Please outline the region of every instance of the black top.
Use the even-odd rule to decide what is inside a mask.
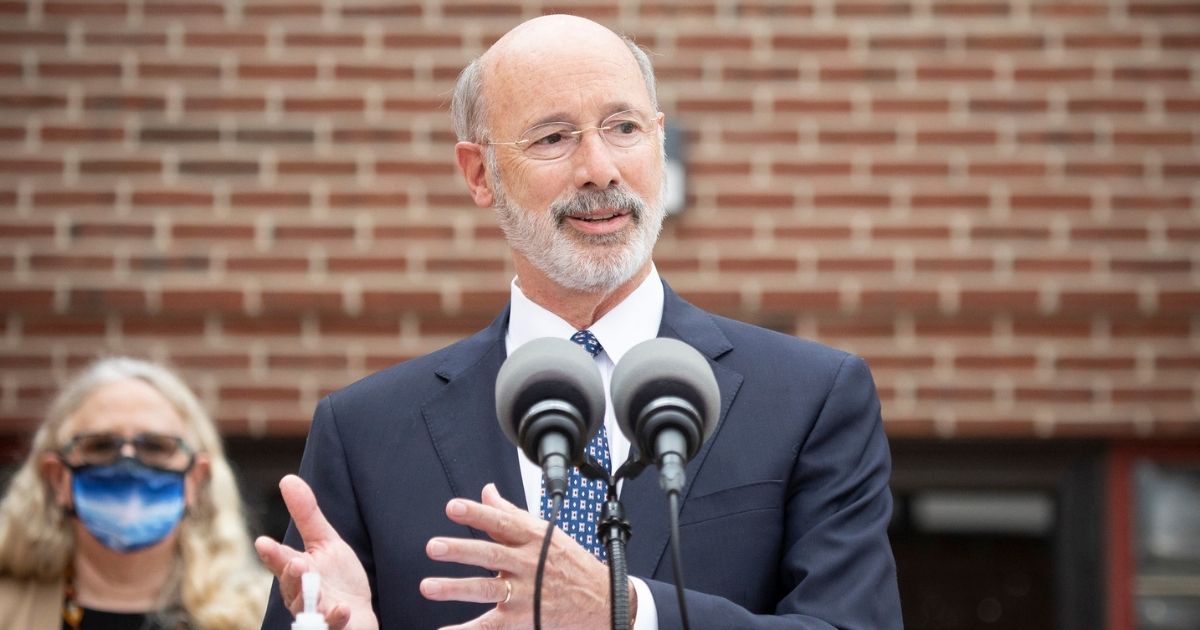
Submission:
[[[96,610],[84,607],[84,612],[79,630],[172,630],[162,624],[162,620],[144,613],[125,613]],[[64,621],[62,625],[62,630],[71,630],[70,626]]]

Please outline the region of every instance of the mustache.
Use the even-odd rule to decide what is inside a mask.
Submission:
[[[601,190],[576,191],[567,198],[555,201],[549,208],[550,215],[559,226],[569,217],[588,216],[600,210],[615,210],[629,213],[637,223],[646,211],[646,205],[638,196],[622,188],[608,188]]]

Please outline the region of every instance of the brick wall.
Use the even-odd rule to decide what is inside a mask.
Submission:
[[[491,214],[473,207],[454,168],[446,99],[458,69],[516,22],[543,12],[571,10],[629,33],[654,53],[663,111],[687,132],[689,169],[687,212],[669,220],[655,259],[674,287],[701,307],[862,353],[875,370],[891,435],[969,437],[1198,435],[1200,427],[1200,3],[1186,0],[978,1],[974,2],[793,0],[585,3],[444,1],[0,1],[0,435],[27,432],[60,379],[100,352],[124,352],[164,359],[181,369],[232,435],[302,435],[317,397],[377,369],[446,344],[486,324],[504,302],[512,269]]]

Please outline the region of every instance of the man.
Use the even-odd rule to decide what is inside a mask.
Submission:
[[[580,18],[558,15],[533,19],[513,29],[463,72],[454,96],[457,162],[477,206],[494,208],[510,244],[516,273],[510,305],[486,330],[444,349],[375,374],[322,400],[316,412],[299,474],[280,482],[293,522],[283,545],[262,537],[256,543],[264,562],[280,578],[263,627],[285,628],[300,606],[299,575],[312,568],[324,576],[321,606],[333,628],[530,628],[536,563],[542,535],[540,471],[501,436],[494,409],[495,376],[508,353],[533,338],[554,335],[590,344],[606,383],[616,362],[636,343],[657,336],[680,338],[709,358],[721,390],[721,418],[713,436],[689,464],[680,517],[687,601],[692,628],[899,628],[901,624],[894,565],[887,539],[890,461],[873,384],[864,362],[845,353],[705,313],[680,299],[659,278],[649,257],[663,220],[663,115],[657,111],[652,70],[643,52],[602,26]],[[669,557],[667,504],[652,470],[620,488],[633,533],[628,545],[629,589],[636,628],[680,628]],[[542,599],[542,625],[547,628],[608,628],[608,568],[571,536],[557,530],[550,551]],[[613,470],[630,451],[610,412],[604,429]]]

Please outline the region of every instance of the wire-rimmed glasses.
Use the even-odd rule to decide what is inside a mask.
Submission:
[[[564,157],[574,152],[580,144],[584,133],[595,129],[608,145],[619,148],[631,148],[638,145],[653,129],[654,117],[640,110],[624,110],[606,117],[598,126],[581,128],[574,124],[566,122],[550,122],[537,125],[525,131],[518,140],[506,142],[487,142],[486,145],[503,145],[517,147],[529,158],[539,160],[552,160]]]

